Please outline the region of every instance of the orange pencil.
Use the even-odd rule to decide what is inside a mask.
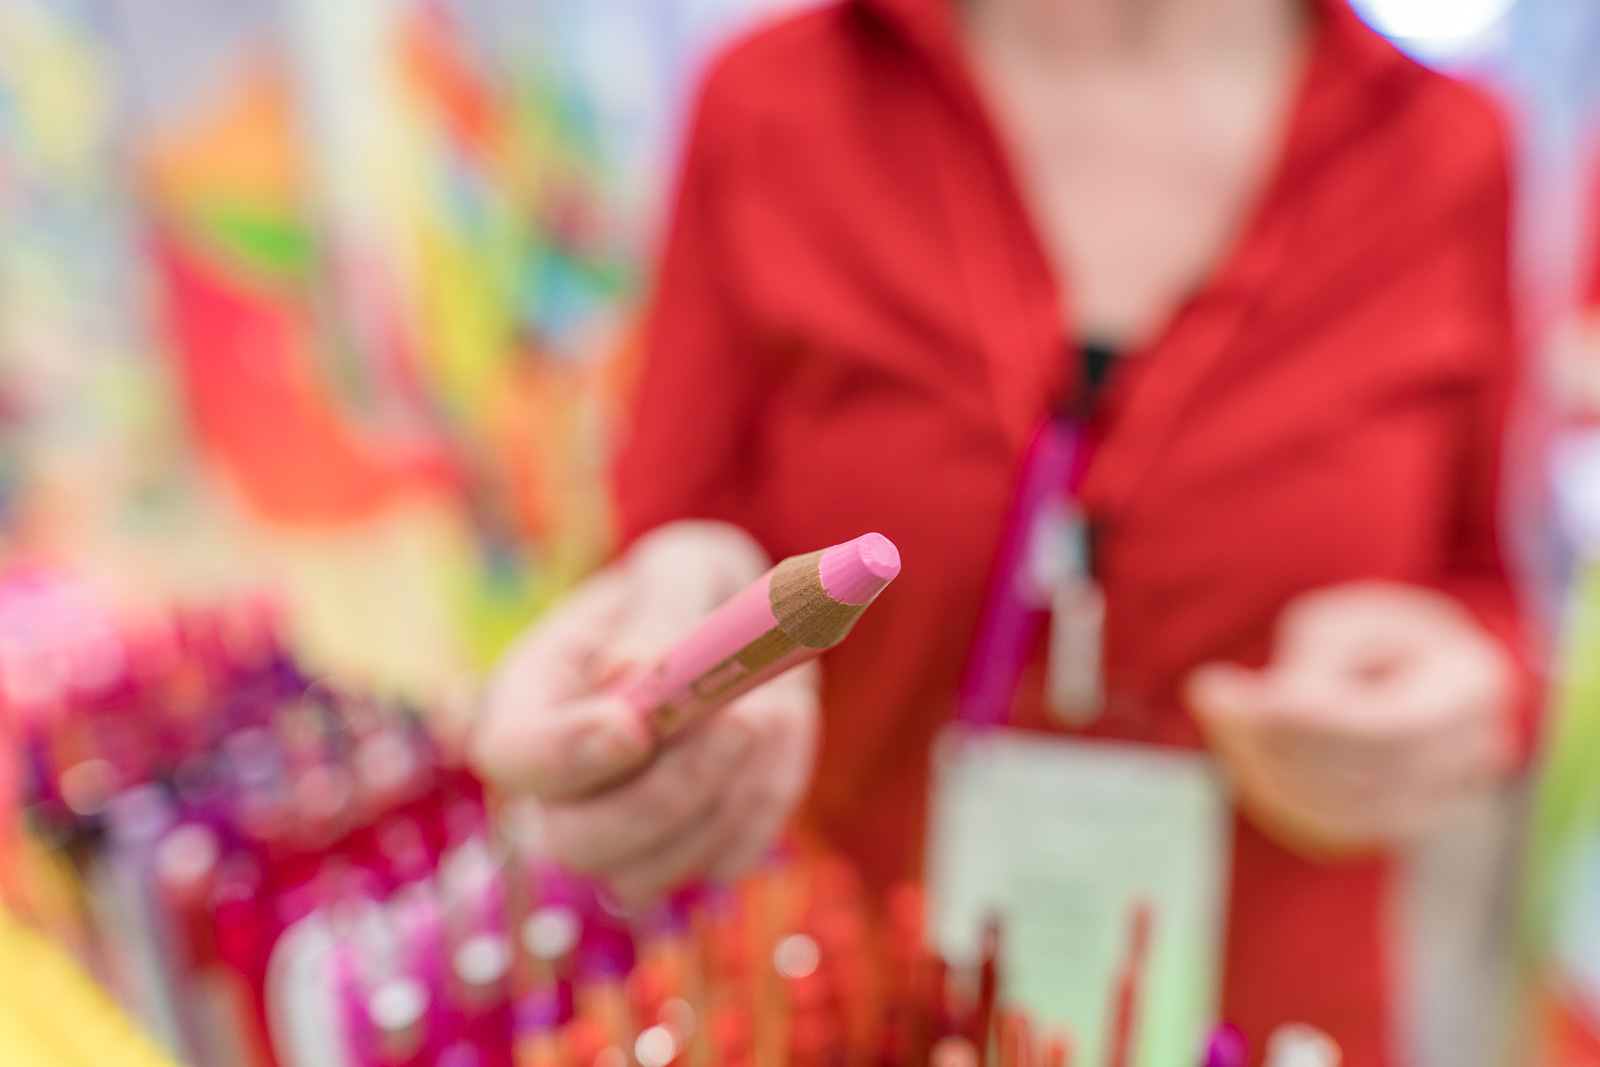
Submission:
[[[973,1045],[967,1038],[958,1036],[948,1036],[939,1040],[933,1047],[929,1061],[930,1067],[978,1067],[978,1054]]]
[[[1140,995],[1153,917],[1151,905],[1143,900],[1133,905],[1128,952],[1118,975],[1112,1029],[1107,1058],[1108,1067],[1128,1067],[1132,1063]]]
[[[1011,1009],[1002,1013],[999,1022],[999,1039],[1000,1067],[1036,1067],[1031,1023],[1026,1011]]]
[[[1062,1028],[1054,1028],[1048,1033],[1044,1058],[1044,1067],[1071,1067],[1073,1047],[1069,1032]]]

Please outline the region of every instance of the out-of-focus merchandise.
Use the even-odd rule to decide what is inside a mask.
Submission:
[[[1551,481],[1560,527],[1572,552],[1571,579],[1566,587],[1560,644],[1555,651],[1550,711],[1532,824],[1522,930],[1527,966],[1527,1032],[1522,1061],[1542,1067],[1600,1067],[1600,774],[1600,551],[1600,184],[1599,127],[1590,128],[1585,224],[1572,230],[1581,235],[1578,295],[1556,340],[1558,400],[1565,419],[1556,432],[1551,453]],[[1592,34],[1581,47],[1594,50]]]
[[[184,439],[177,417],[178,403],[142,312],[143,273],[134,206],[118,165],[115,141],[120,118],[115,69],[91,0],[7,0],[0,4],[0,552],[35,551],[92,554],[111,541],[138,541],[161,529],[185,487]]]
[[[602,490],[604,450],[626,375],[642,275],[669,176],[667,161],[689,72],[711,30],[755,3],[510,3],[505,0],[267,0],[211,6],[200,21],[187,3],[105,0],[138,107],[129,134],[159,308],[201,444],[257,516],[291,529],[357,525],[425,501],[444,501],[463,526],[463,542],[427,562],[460,629],[463,657],[482,666],[535,611],[602,559],[610,543]]]
[[[1525,934],[1532,964],[1527,1062],[1545,1067],[1595,1067],[1600,1064],[1600,778],[1594,771],[1600,760],[1600,632],[1600,573],[1592,561],[1583,563],[1571,597],[1562,656],[1565,668],[1552,709],[1553,720],[1536,808],[1525,909]]]
[[[173,1064],[59,947],[0,908],[0,1046],[8,1067],[169,1067]]]
[[[542,603],[597,560],[608,542],[600,494],[600,398],[609,386],[616,341],[573,343],[558,360],[540,340],[548,304],[528,295],[550,257],[544,189],[519,170],[518,108],[483,34],[481,5],[413,0],[361,0],[335,5],[296,1],[211,6],[197,28],[189,4],[110,2],[119,57],[138,104],[127,141],[137,171],[157,313],[180,373],[199,443],[256,520],[282,530],[358,528],[399,512],[442,508],[462,521],[462,541],[421,561],[444,598],[418,607],[457,618],[465,657],[482,663]],[[566,196],[570,226],[567,287],[618,318],[631,291],[620,250],[584,245],[585,219],[603,216],[603,184],[574,181]],[[547,136],[535,154],[541,161],[561,155]]]
[[[562,869],[547,858],[537,806],[489,796],[409,710],[307,676],[283,647],[274,608],[255,600],[130,624],[62,575],[28,570],[0,582],[0,722],[21,765],[9,776],[0,879],[9,908],[64,946],[176,1060],[199,1067],[666,1067],[894,1065],[1069,1067],[1079,1047],[1074,1033],[1025,1012],[1005,991],[1001,927],[990,921],[974,960],[953,967],[926,947],[928,906],[920,886],[902,885],[880,907],[844,862],[799,840],[782,847],[757,873],[732,886],[693,886],[648,909],[627,911],[599,884]],[[1108,1067],[1153,1063],[1138,1047],[1144,929],[1137,924],[1115,989],[1107,989]],[[1243,1067],[1248,1052],[1238,1031],[1222,1026],[1184,1062]],[[135,1042],[99,1063],[148,1063],[148,1046]],[[0,1052],[12,1053],[15,1035],[0,1032]]]
[[[432,696],[492,659],[515,630],[606,554],[609,538],[601,469],[629,365],[644,274],[666,197],[681,114],[706,51],[737,23],[795,0],[206,0],[0,0],[0,550],[7,558],[39,552],[115,575],[156,601],[270,584],[289,603],[296,647],[324,670]]]

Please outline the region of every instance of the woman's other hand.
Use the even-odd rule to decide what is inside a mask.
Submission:
[[[810,663],[755,689],[657,751],[644,719],[633,707],[607,690],[623,676],[653,663],[714,609],[760,576],[771,564],[756,542],[736,526],[687,520],[662,526],[639,540],[623,558],[585,583],[522,637],[500,664],[472,738],[471,758],[479,773],[502,788],[535,796],[543,809],[546,840],[556,859],[575,870],[604,877],[625,901],[641,902],[694,877],[730,878],[761,858],[797,802],[810,775],[818,727],[818,667]]]
[[[1422,588],[1382,582],[1358,582],[1309,593],[1292,602],[1280,618],[1271,664],[1259,671],[1221,663],[1202,666],[1188,678],[1188,699],[1240,796],[1241,805],[1264,829],[1294,846],[1313,852],[1339,852],[1394,845],[1421,835],[1510,770],[1514,748],[1511,716],[1515,673],[1508,652],[1451,598]]]

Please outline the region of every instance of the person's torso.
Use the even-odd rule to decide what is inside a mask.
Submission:
[[[1463,229],[1497,163],[1492,128],[1437,133],[1439,121],[1485,121],[1437,79],[1394,58],[1391,69],[1367,78],[1388,94],[1374,107],[1372,85],[1322,69],[1341,59],[1321,41],[1284,162],[1219,270],[1144,350],[1124,354],[1096,419],[1101,443],[1085,487],[1108,604],[1109,730],[1122,718],[1139,731],[1180,742],[1197,740],[1173,698],[1181,674],[1206,658],[1260,658],[1276,611],[1298,592],[1359,576],[1430,582],[1444,564],[1464,488],[1459,475],[1484,331],[1495,314],[1492,233]],[[1049,271],[990,135],[904,44],[855,5],[818,14],[738,58],[755,90],[744,107],[749,149],[724,197],[734,243],[731,269],[771,378],[749,468],[756,532],[778,553],[876,527],[903,546],[907,576],[835,662],[872,658],[881,639],[909,658],[928,647],[920,675],[953,686],[952,651],[970,634],[1022,449],[1038,420],[1073,391],[1075,341],[1061,324]],[[804,93],[760,93],[766,84],[807,85]]]
[[[778,557],[878,529],[899,544],[905,571],[824,665],[827,728],[807,812],[879,885],[917,870],[931,739],[949,717],[1024,448],[1042,419],[1077,393],[1077,342],[1001,151],[945,40],[921,16],[936,0],[859,0],[803,16],[741,46],[708,84],[722,122],[716,206],[719,265],[763,380],[738,478],[738,518]],[[1178,695],[1186,672],[1208,659],[1261,660],[1278,610],[1298,593],[1348,579],[1382,577],[1428,584],[1447,566],[1460,515],[1486,487],[1472,482],[1486,364],[1504,356],[1503,161],[1494,119],[1469,92],[1409,64],[1328,0],[1282,160],[1220,268],[1145,348],[1122,355],[1093,421],[1099,444],[1084,487],[1107,604],[1107,705],[1095,731],[1163,743],[1201,743]],[[1387,1030],[1381,863],[1326,870],[1287,852],[1239,824],[1226,1008],[1251,1029],[1296,1016],[1339,1033],[1352,1065],[1384,1064]],[[1016,723],[1046,725],[1037,659],[1017,692]]]

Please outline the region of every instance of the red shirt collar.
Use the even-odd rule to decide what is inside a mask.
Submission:
[[[965,81],[965,63],[953,12],[953,0],[851,0],[857,5],[875,13],[911,45],[948,74],[959,74]],[[1318,48],[1335,51],[1347,73],[1356,76],[1379,77],[1399,66],[1410,65],[1391,45],[1362,21],[1345,0],[1308,0],[1318,24]]]
[[[1429,75],[1361,21],[1345,0],[1309,0],[1314,22],[1300,89],[1289,119],[1279,161],[1254,208],[1246,235],[1219,266],[1210,287],[1255,286],[1270,268],[1278,245],[1261,235],[1280,233],[1282,220],[1294,212],[1301,189],[1323,171],[1327,162],[1405,106],[1416,89]],[[1002,171],[1009,171],[1005,152],[971,77],[951,0],[847,0],[892,33],[925,68]],[[1129,471],[1108,471],[1104,456],[1098,463],[1101,497],[1124,495],[1140,480],[1131,454],[1121,465]],[[1032,258],[1042,276],[1050,276],[1047,256],[1028,226]],[[1025,417],[1017,422],[1023,443],[1032,426]],[[1020,200],[1015,204],[1019,218],[1027,218]],[[1149,438],[1158,441],[1164,434],[1158,429]]]
[[[1425,72],[1358,17],[1347,0],[1308,0],[1315,23],[1300,97],[1293,120],[1281,177],[1292,179],[1313,170],[1334,150],[1400,104]],[[954,12],[954,0],[847,0],[877,18],[917,54],[971,121],[988,131],[988,115],[972,81]]]

